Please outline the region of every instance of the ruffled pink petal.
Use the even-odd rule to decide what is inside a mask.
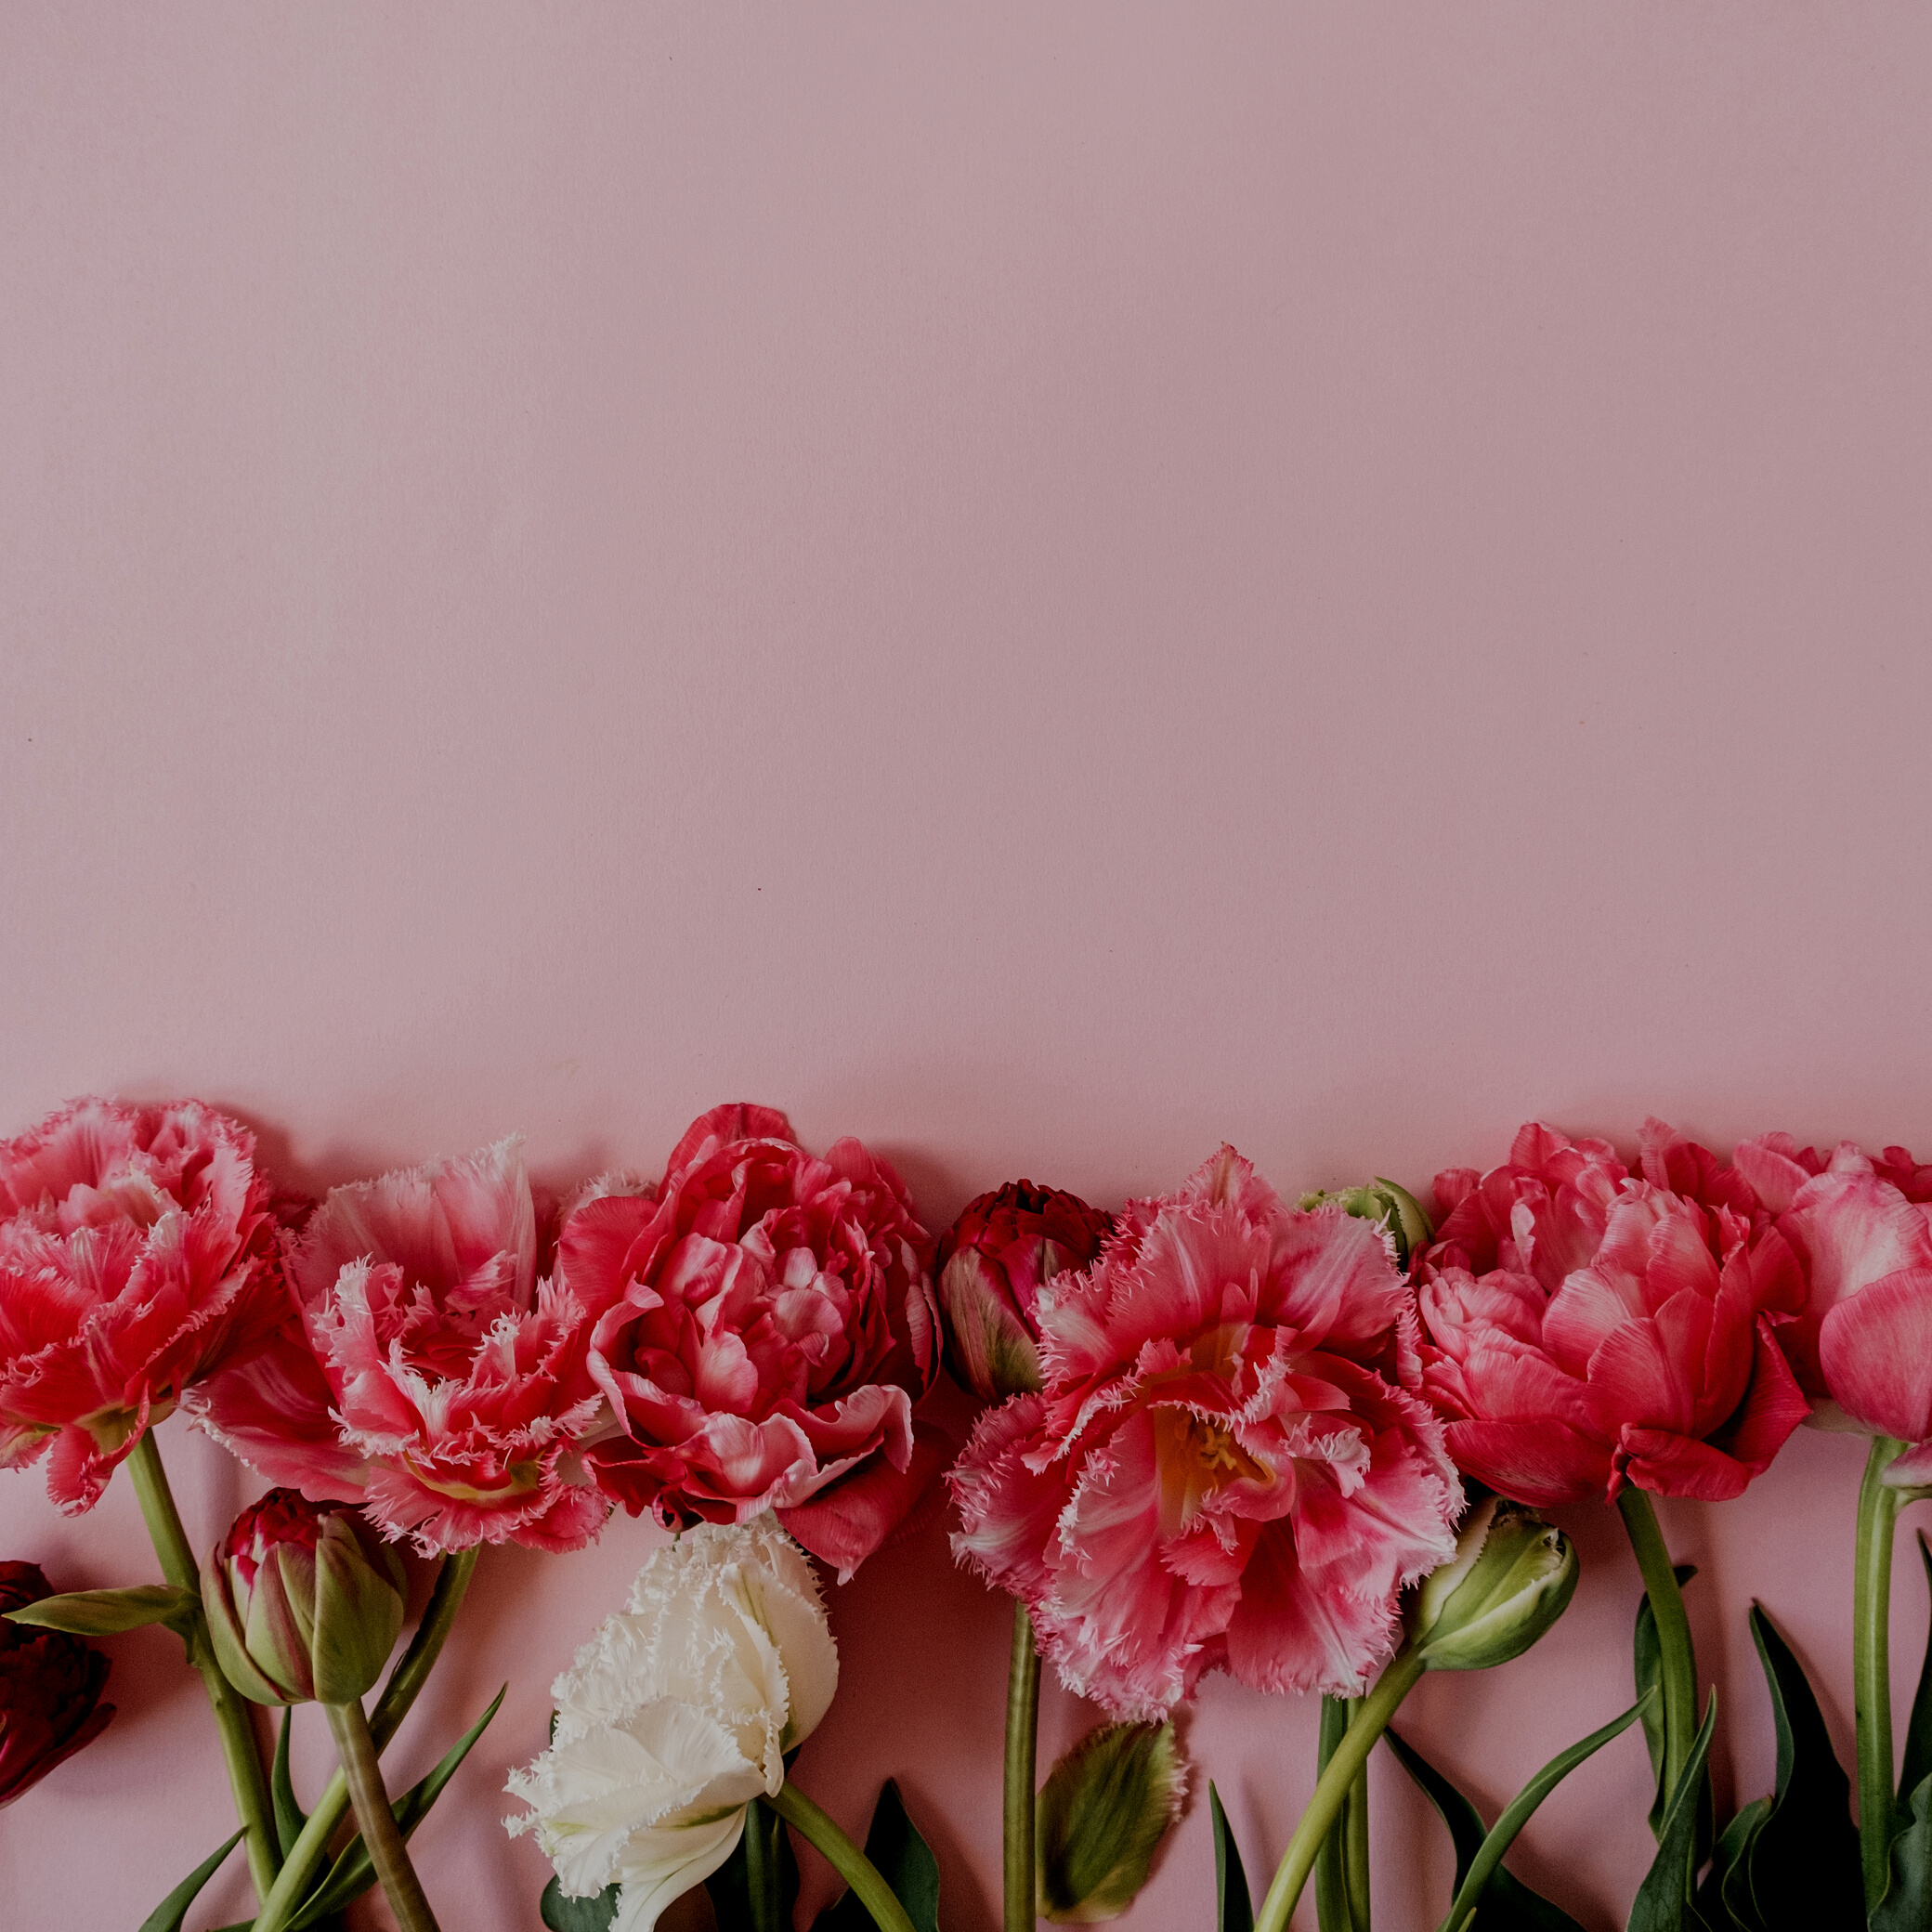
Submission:
[[[1711,1443],[1661,1429],[1634,1427],[1625,1429],[1615,1455],[1615,1469],[1609,1493],[1612,1498],[1625,1480],[1652,1494],[1713,1501],[1730,1500],[1742,1494],[1756,1472]]]
[[[1559,1423],[1470,1420],[1448,1422],[1445,1429],[1450,1452],[1460,1470],[1502,1495],[1533,1507],[1552,1508],[1605,1495],[1612,1474],[1612,1455],[1607,1443]]]
[[[1739,1142],[1732,1152],[1732,1162],[1769,1213],[1782,1214],[1790,1208],[1798,1190],[1821,1169],[1814,1150],[1800,1149],[1793,1135],[1777,1131]]]
[[[332,1412],[333,1395],[321,1367],[299,1326],[293,1324],[268,1347],[241,1364],[220,1372],[189,1393],[185,1405],[198,1427],[275,1484],[297,1487],[310,1501],[362,1501],[370,1469],[366,1456],[343,1442]]]
[[[1807,1181],[1777,1225],[1805,1268],[1810,1293],[1803,1313],[1781,1339],[1805,1391],[1815,1396],[1825,1393],[1825,1377],[1819,1353],[1821,1325],[1834,1307],[1878,1280],[1899,1272],[1932,1267],[1932,1233],[1925,1208],[1906,1200],[1897,1189],[1872,1174],[1827,1172]]]
[[[1338,1697],[1359,1693],[1373,1665],[1390,1651],[1397,1619],[1393,1590],[1379,1594],[1321,1586],[1304,1574],[1297,1559],[1296,1531],[1285,1521],[1265,1527],[1247,1565],[1240,1599],[1232,1610],[1224,1635],[1229,1673],[1253,1689],[1273,1692],[1320,1690]]]
[[[1873,1433],[1889,1435],[1912,1444],[1932,1441],[1932,1269],[1911,1267],[1872,1283],[1828,1311],[1819,1335],[1819,1355],[1826,1386],[1846,1413]]]
[[[768,1140],[794,1142],[795,1138],[789,1119],[781,1111],[741,1102],[716,1106],[694,1121],[673,1149],[666,1164],[667,1179],[709,1159],[722,1148],[739,1142]]]
[[[1711,1435],[1711,1440],[1755,1474],[1763,1473],[1793,1431],[1810,1414],[1810,1406],[1798,1385],[1779,1345],[1771,1318],[1759,1314],[1755,1323],[1750,1381],[1741,1404],[1730,1420]]]
[[[935,1425],[915,1422],[910,1454],[903,1470],[879,1459],[811,1495],[809,1501],[777,1511],[781,1525],[809,1552],[833,1567],[843,1584],[868,1558],[920,1533],[944,1507],[946,1493],[942,1480],[954,1457],[956,1442]]]
[[[951,1538],[955,1559],[979,1571],[989,1583],[1038,1607],[1052,1586],[1047,1554],[1055,1542],[1057,1521],[1070,1495],[1071,1475],[1066,1462],[1050,1458],[1036,1469],[1025,1452],[1044,1442],[1045,1406],[1039,1395],[1023,1394],[982,1414],[947,1477],[961,1527]]]

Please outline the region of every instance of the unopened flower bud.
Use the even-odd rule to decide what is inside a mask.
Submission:
[[[992,1402],[1039,1390],[1038,1301],[1041,1286],[1061,1271],[1084,1269],[1095,1260],[1112,1226],[1112,1218],[1069,1194],[1020,1181],[973,1200],[943,1239],[937,1256],[937,1287],[946,1338],[946,1359],[956,1378],[983,1400]]]
[[[1187,1771],[1172,1722],[1105,1725],[1089,1733],[1056,1763],[1037,1800],[1037,1904],[1038,1915],[1052,1923],[1099,1923],[1117,1917],[1127,1910],[1146,1882],[1156,1848],[1182,1808]]]
[[[203,1605],[218,1663],[234,1687],[258,1704],[313,1702],[340,1704],[358,1701],[373,1686],[394,1647],[405,1614],[405,1580],[398,1558],[348,1505],[309,1503],[294,1489],[273,1489],[237,1519],[226,1539],[203,1560],[201,1574]]]
[[[1299,1205],[1304,1212],[1331,1202],[1340,1205],[1349,1215],[1380,1223],[1394,1240],[1401,1267],[1407,1268],[1413,1257],[1434,1238],[1430,1221],[1416,1198],[1399,1184],[1378,1176],[1372,1182],[1346,1189],[1319,1191],[1303,1196]]]
[[[1458,1534],[1456,1556],[1423,1579],[1406,1616],[1409,1635],[1429,1670],[1483,1669],[1512,1659],[1534,1644],[1561,1615],[1575,1589],[1579,1564],[1573,1548],[1563,1534],[1531,1508],[1498,1497],[1489,1497],[1471,1509]]]

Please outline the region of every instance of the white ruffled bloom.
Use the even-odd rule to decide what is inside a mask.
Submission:
[[[533,1809],[504,1821],[512,1834],[534,1830],[568,1896],[594,1896],[615,1882],[622,1886],[612,1932],[649,1932],[671,1901],[723,1866],[738,1846],[751,1800],[777,1794],[784,1781],[783,1756],[816,1728],[836,1690],[839,1662],[810,1563],[768,1513],[747,1525],[699,1525],[651,1557],[633,1586],[629,1612],[609,1617],[554,1687],[557,1716],[552,1744],[529,1768],[512,1771],[507,1789]]]

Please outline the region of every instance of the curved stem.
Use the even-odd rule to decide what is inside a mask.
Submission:
[[[1889,1602],[1894,1532],[1900,1494],[1884,1483],[1885,1471],[1904,1447],[1899,1441],[1882,1436],[1873,1439],[1858,1502],[1854,1608],[1854,1678],[1860,1862],[1868,1911],[1885,1895],[1890,1876],[1889,1849],[1896,1799],[1889,1681]]]
[[[1691,1753],[1698,1725],[1696,1673],[1693,1649],[1681,1591],[1648,1494],[1628,1483],[1618,1493],[1618,1507],[1640,1571],[1658,1634],[1664,1724],[1663,1791],[1666,1807]]]
[[[446,1556],[422,1621],[404,1656],[392,1672],[369,1723],[378,1753],[391,1741],[435,1664],[468,1588],[479,1551],[475,1547]],[[285,1861],[256,1921],[255,1932],[281,1932],[293,1919],[322,1873],[332,1841],[350,1806],[346,1777],[339,1769],[332,1777]]]
[[[1026,1604],[1016,1597],[1011,1654],[1006,1722],[1003,1808],[1004,1932],[1031,1932],[1036,1921],[1036,1802],[1037,1744],[1039,1669],[1033,1628]]]
[[[915,1932],[911,1921],[880,1873],[836,1821],[789,1782],[766,1803],[797,1830],[833,1865],[871,1916],[880,1932]]]
[[[366,1714],[359,1703],[324,1705],[363,1842],[402,1932],[438,1932],[436,1920],[406,1849],[384,1784]]]
[[[1365,1758],[1349,1795],[1344,1816],[1344,1870],[1351,1932],[1371,1932],[1367,1767]],[[1361,1720],[1362,1700],[1350,1700],[1349,1719],[1351,1726]]]
[[[1378,1680],[1360,1704],[1355,1716],[1323,1772],[1293,1835],[1254,1924],[1254,1932],[1285,1932],[1324,1841],[1335,1825],[1344,1801],[1375,1744],[1426,1667],[1419,1654],[1406,1645],[1387,1665]]]
[[[280,1873],[279,1844],[272,1825],[272,1804],[258,1742],[246,1703],[222,1675],[199,1611],[189,1648],[189,1660],[201,1675],[214,1714],[239,1821],[242,1824],[251,1873],[259,1899],[267,1899]],[[177,1513],[151,1429],[145,1431],[125,1460],[165,1580],[200,1599],[199,1568]]]

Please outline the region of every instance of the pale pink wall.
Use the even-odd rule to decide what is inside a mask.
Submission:
[[[1765,1127],[1932,1142],[1926,738],[1932,497],[1932,17],[1917,5],[768,7],[9,5],[0,48],[0,1131],[81,1090],[202,1094],[249,1117],[286,1175],[311,1187],[523,1127],[545,1178],[658,1160],[693,1112],[739,1095],[785,1104],[812,1142],[855,1130],[900,1160],[935,1226],[975,1190],[1023,1171],[1110,1200],[1171,1183],[1226,1135],[1286,1188],[1495,1158],[1526,1115],[1626,1136],[1651,1108],[1722,1144]],[[897,1772],[941,1851],[955,1932],[994,1925],[1003,1609],[949,1566],[936,1531],[836,1595],[845,1688],[800,1775],[852,1824]],[[127,1925],[225,1829],[214,1738],[163,1637],[116,1642],[121,1717],[105,1742],[0,1821],[7,1923]],[[541,1744],[548,1679],[639,1560],[644,1534],[624,1524],[581,1558],[491,1557],[428,1717],[446,1730],[509,1676],[511,1701],[421,1847],[448,1925],[532,1927],[541,1861],[495,1828],[503,1769]],[[1664,1510],[1672,1538],[1708,1567],[1694,1614],[1727,1704],[1719,1781],[1749,1796],[1769,1779],[1769,1730],[1742,1617],[1758,1594],[1821,1671],[1847,1739],[1847,1570],[1858,1445],[1806,1432],[1741,1507]],[[1606,1512],[1580,1510],[1584,1593],[1534,1658],[1486,1681],[1429,1681],[1408,1721],[1487,1803],[1625,1701],[1634,1571]],[[1642,1749],[1624,1739],[1547,1806],[1520,1865],[1595,1927],[1613,1924],[1645,1860]],[[1278,1853],[1309,1782],[1313,1711],[1213,1683],[1188,1731],[1259,1868]],[[0,1540],[76,1586],[147,1574],[125,1485],[72,1524],[25,1477],[0,1481]],[[1391,1928],[1440,1913],[1447,1848],[1387,1765],[1378,1881]],[[1199,1925],[1211,1876],[1205,1807],[1193,1807],[1134,1925]],[[198,1542],[241,1501],[233,1469],[167,1426]],[[1915,1656],[1926,1613],[1903,1561],[1897,1641]],[[1056,1690],[1044,1727],[1056,1746],[1085,1720]]]

